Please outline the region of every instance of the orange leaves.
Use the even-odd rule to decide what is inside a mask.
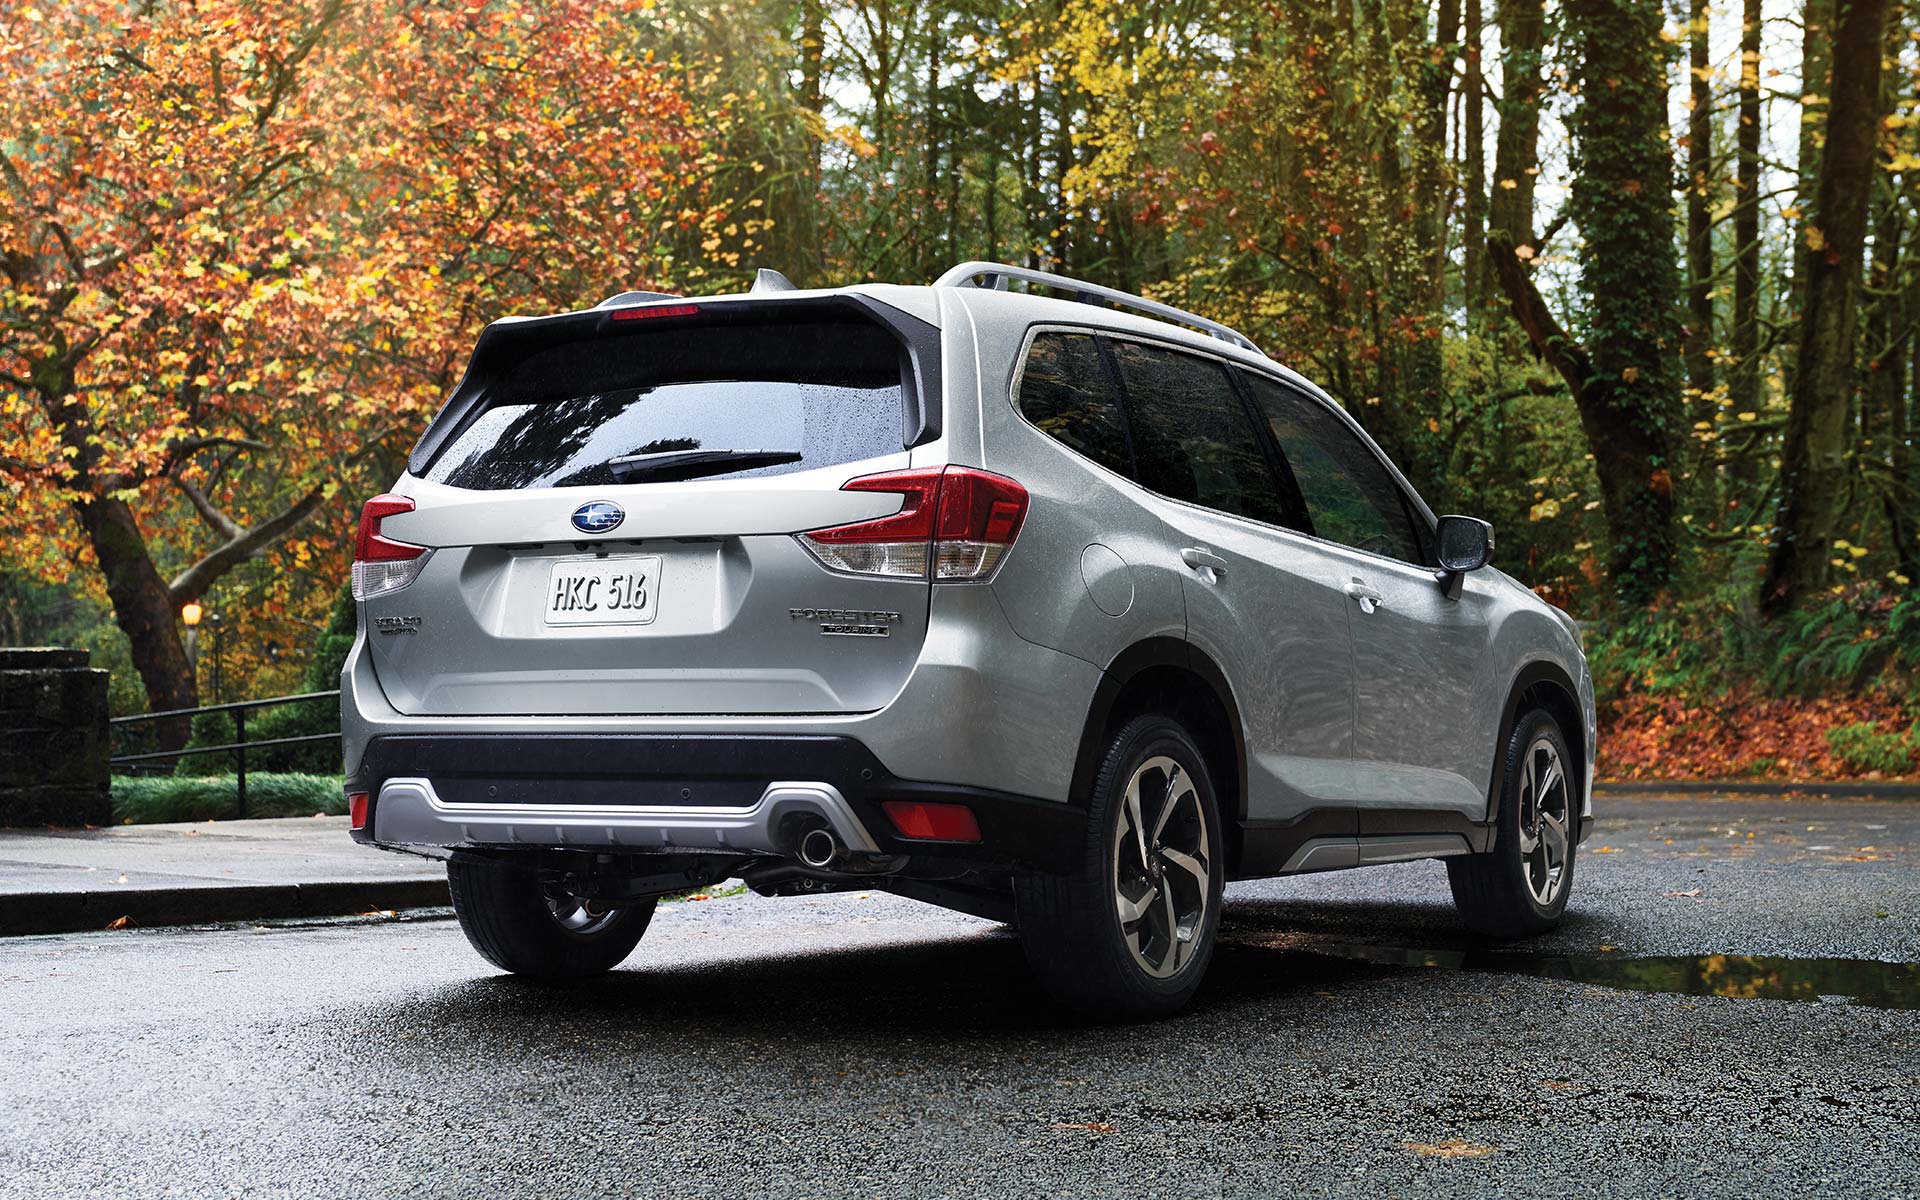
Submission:
[[[1906,727],[1902,707],[1896,697],[1766,698],[1741,689],[1726,696],[1691,700],[1668,695],[1629,694],[1614,701],[1602,715],[1599,772],[1612,779],[1763,778],[1796,779],[1846,779],[1863,773],[1834,752],[1827,735],[1830,730],[1869,721],[1892,731]]]
[[[651,60],[632,19],[645,0],[364,1],[342,8],[216,0],[131,8],[114,0],[68,0],[0,33],[0,120],[8,183],[0,189],[0,251],[21,268],[0,286],[0,372],[63,381],[55,400],[0,382],[1,535],[19,548],[18,560],[60,570],[79,553],[67,502],[112,491],[132,498],[156,560],[177,571],[218,539],[167,478],[202,484],[225,515],[247,526],[319,481],[337,481],[364,443],[384,436],[394,448],[455,380],[478,327],[506,313],[587,305],[619,287],[655,284],[701,268],[711,166],[677,78]],[[337,575],[349,497],[342,495],[283,565]],[[664,216],[686,211],[686,232],[656,233]]]

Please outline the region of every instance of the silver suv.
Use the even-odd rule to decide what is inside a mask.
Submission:
[[[604,972],[628,957],[661,896],[736,876],[764,895],[879,889],[1018,926],[1034,971],[1054,995],[1098,1018],[1164,1015],[1188,1001],[1211,959],[1225,881],[1439,857],[1467,925],[1507,938],[1551,927],[1566,907],[1577,845],[1588,831],[1595,732],[1591,683],[1572,621],[1487,564],[1494,540],[1484,521],[1433,514],[1357,423],[1322,391],[1222,324],[1093,284],[1002,264],[965,262],[930,285],[801,290],[765,271],[750,293],[693,299],[625,292],[588,311],[498,321],[482,333],[462,382],[421,437],[395,490],[365,504],[352,569],[362,623],[342,679],[343,736],[354,839],[447,859],[454,909],[477,951],[505,970],[548,978]]]

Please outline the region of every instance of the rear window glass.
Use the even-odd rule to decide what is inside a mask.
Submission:
[[[653,476],[628,474],[614,460],[683,451],[768,451],[761,461],[713,462],[679,476],[712,479],[782,474],[896,453],[903,448],[901,347],[886,331],[867,323],[825,321],[773,324],[762,323],[635,332],[558,345],[526,357],[490,389],[489,404],[441,451],[425,475],[434,482],[476,490],[605,485],[650,481]]]
[[[1285,523],[1279,493],[1256,428],[1219,362],[1140,343],[1116,341],[1110,343],[1126,394],[1140,482],[1158,494],[1278,526]]]
[[[1017,403],[1026,420],[1079,453],[1124,476],[1132,472],[1120,406],[1112,393],[1096,342],[1091,335],[1044,333],[1035,336],[1021,375]]]

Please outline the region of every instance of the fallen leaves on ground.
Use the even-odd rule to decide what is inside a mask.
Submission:
[[[1688,898],[1692,899],[1701,897],[1702,892],[1702,888],[1694,888],[1694,889],[1683,891],[1669,891],[1662,894],[1667,898]]]
[[[1111,1134],[1117,1132],[1116,1127],[1106,1122],[1086,1122],[1082,1123],[1056,1122],[1048,1127],[1054,1131],[1079,1131],[1097,1134]]]
[[[1757,778],[1764,779],[1837,780],[1880,777],[1836,755],[1826,736],[1831,729],[1868,722],[1888,733],[1898,733],[1911,723],[1904,696],[1895,689],[1862,696],[1768,697],[1737,687],[1723,696],[1699,697],[1632,692],[1610,699],[1601,715],[1601,777],[1612,780]]]
[[[1423,1157],[1452,1158],[1482,1158],[1497,1153],[1497,1147],[1488,1144],[1473,1142],[1455,1138],[1435,1143],[1415,1142],[1404,1143],[1404,1148]]]
[[[104,928],[109,931],[126,929],[131,927],[132,923],[129,916],[123,915],[109,922]]]

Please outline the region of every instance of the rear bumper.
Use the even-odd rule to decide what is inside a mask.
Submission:
[[[793,816],[822,818],[851,849],[1055,871],[1067,871],[1080,860],[1085,834],[1085,812],[1063,803],[999,792],[898,779],[858,740],[841,736],[475,734],[382,736],[371,739],[346,789],[372,796],[367,827],[354,833],[355,840],[391,848],[429,851],[506,846],[678,853],[787,854]],[[976,844],[902,838],[881,807],[888,799],[963,803],[973,810],[983,838]]]

